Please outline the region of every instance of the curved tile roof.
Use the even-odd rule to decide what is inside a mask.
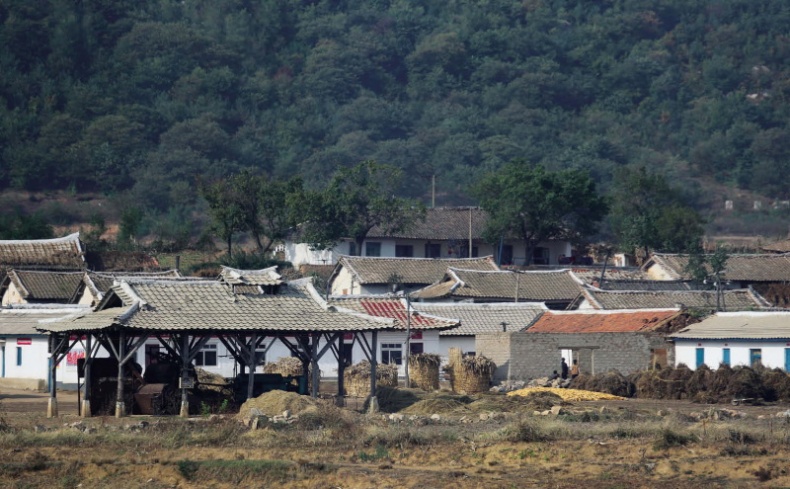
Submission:
[[[394,320],[397,328],[404,329],[408,326],[406,299],[394,297],[358,296],[338,296],[330,299],[329,305],[341,309],[347,309],[372,316],[388,318]],[[431,314],[422,309],[416,309],[415,303],[411,303],[411,312],[410,327],[417,330],[440,329],[454,328],[459,324],[459,320],[444,316]]]
[[[715,291],[688,290],[682,291],[607,291],[591,288],[586,288],[581,292],[595,309],[611,310],[620,309],[645,309],[678,307],[715,309],[717,305],[717,295]],[[752,289],[739,289],[722,291],[721,306],[727,310],[746,310],[769,307],[769,303]]]
[[[474,335],[484,333],[491,333],[502,332],[503,324],[507,332],[523,331],[548,309],[543,303],[462,303],[458,302],[450,303],[439,303],[417,302],[411,305],[420,312],[443,317],[451,317],[460,320],[460,327],[440,332],[441,336],[460,335]]]
[[[499,270],[491,256],[477,258],[455,259],[401,258],[340,256],[330,281],[344,267],[353,275],[358,283],[365,284],[386,284],[391,283],[392,278],[397,276],[400,282],[406,284],[429,285],[442,278],[449,268],[461,268],[470,270],[491,271]]]
[[[790,281],[790,254],[730,254],[727,259],[724,274],[726,280],[745,282],[781,282]],[[665,270],[676,280],[686,280],[691,277],[686,270],[689,260],[689,254],[668,254],[654,253],[642,268],[646,269],[655,265],[659,265]]]
[[[60,269],[65,270],[79,270],[85,268],[85,263],[82,249],[79,238],[79,232],[64,237],[52,239],[30,240],[0,240],[0,266],[3,267]]]

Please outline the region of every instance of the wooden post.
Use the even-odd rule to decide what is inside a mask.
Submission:
[[[344,341],[344,334],[340,333],[338,340],[338,365],[337,369],[338,373],[338,378],[337,382],[338,390],[338,394],[336,400],[336,405],[342,407],[345,405],[344,400],[345,391],[344,386],[344,372],[346,364],[346,360],[343,349]]]
[[[187,334],[182,334],[180,353],[182,361],[181,378],[180,386],[181,390],[181,396],[180,417],[188,418],[189,414],[189,404],[187,392],[189,381],[188,373],[189,367],[189,339]]]
[[[85,390],[84,398],[81,405],[81,416],[86,418],[92,416],[90,404],[90,400],[92,393],[91,375],[92,355],[92,345],[91,336],[89,333],[86,338],[86,353],[83,373],[85,378],[84,384]]]
[[[57,352],[56,350],[58,342],[55,334],[50,334],[50,344],[49,348],[50,352],[49,364],[50,370],[50,386],[49,384],[50,396],[48,401],[47,416],[49,418],[58,417],[58,408],[56,394],[56,387],[57,381],[56,377],[57,363]]]
[[[312,375],[311,398],[317,398],[319,393],[320,372],[318,362],[318,351],[320,334],[313,333],[310,351],[310,355],[312,371]]]
[[[253,333],[250,338],[247,350],[247,362],[249,365],[249,372],[247,390],[247,400],[253,398],[254,390],[254,379],[256,367],[256,352],[255,350],[257,342],[257,334]]]
[[[122,418],[125,414],[124,392],[123,379],[123,365],[122,360],[125,355],[125,334],[123,330],[120,330],[119,337],[117,355],[118,364],[117,381],[116,403],[115,418]]]
[[[377,359],[377,346],[378,344],[377,331],[372,331],[371,354],[370,362],[371,368],[370,374],[371,378],[369,412],[372,414],[378,412],[379,408],[376,393],[376,381]]]

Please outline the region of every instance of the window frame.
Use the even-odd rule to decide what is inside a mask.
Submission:
[[[195,354],[194,363],[196,367],[214,367],[218,366],[218,343],[206,343],[196,355]],[[213,363],[208,363],[206,353],[213,354]]]
[[[399,366],[403,364],[403,345],[400,343],[381,343],[381,363],[390,364],[395,364]]]
[[[365,242],[365,257],[381,257],[382,246],[381,242],[372,241],[370,242]]]

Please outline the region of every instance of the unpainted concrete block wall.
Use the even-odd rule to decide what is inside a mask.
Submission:
[[[553,333],[495,333],[477,336],[476,351],[493,360],[498,367],[493,380],[497,381],[510,380],[527,380],[550,375],[555,370],[560,370],[561,358],[561,350],[574,350],[574,358],[578,358],[581,372],[599,374],[614,368],[624,375],[648,368],[651,360],[651,349],[660,348],[668,349],[671,357],[671,346],[662,336],[634,333],[557,334]]]

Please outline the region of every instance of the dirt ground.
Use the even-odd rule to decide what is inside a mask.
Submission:
[[[634,400],[581,402],[566,406],[567,414],[546,417],[514,412],[428,415],[395,417],[385,414],[370,416],[352,411],[331,411],[317,424],[272,425],[253,431],[229,414],[184,419],[137,416],[123,418],[101,417],[82,419],[76,416],[76,394],[59,391],[59,417],[46,419],[47,394],[6,390],[0,393],[3,427],[0,437],[0,486],[5,487],[232,488],[244,487],[355,488],[614,488],[790,488],[790,421],[778,415],[790,406],[710,406],[681,401]]]

